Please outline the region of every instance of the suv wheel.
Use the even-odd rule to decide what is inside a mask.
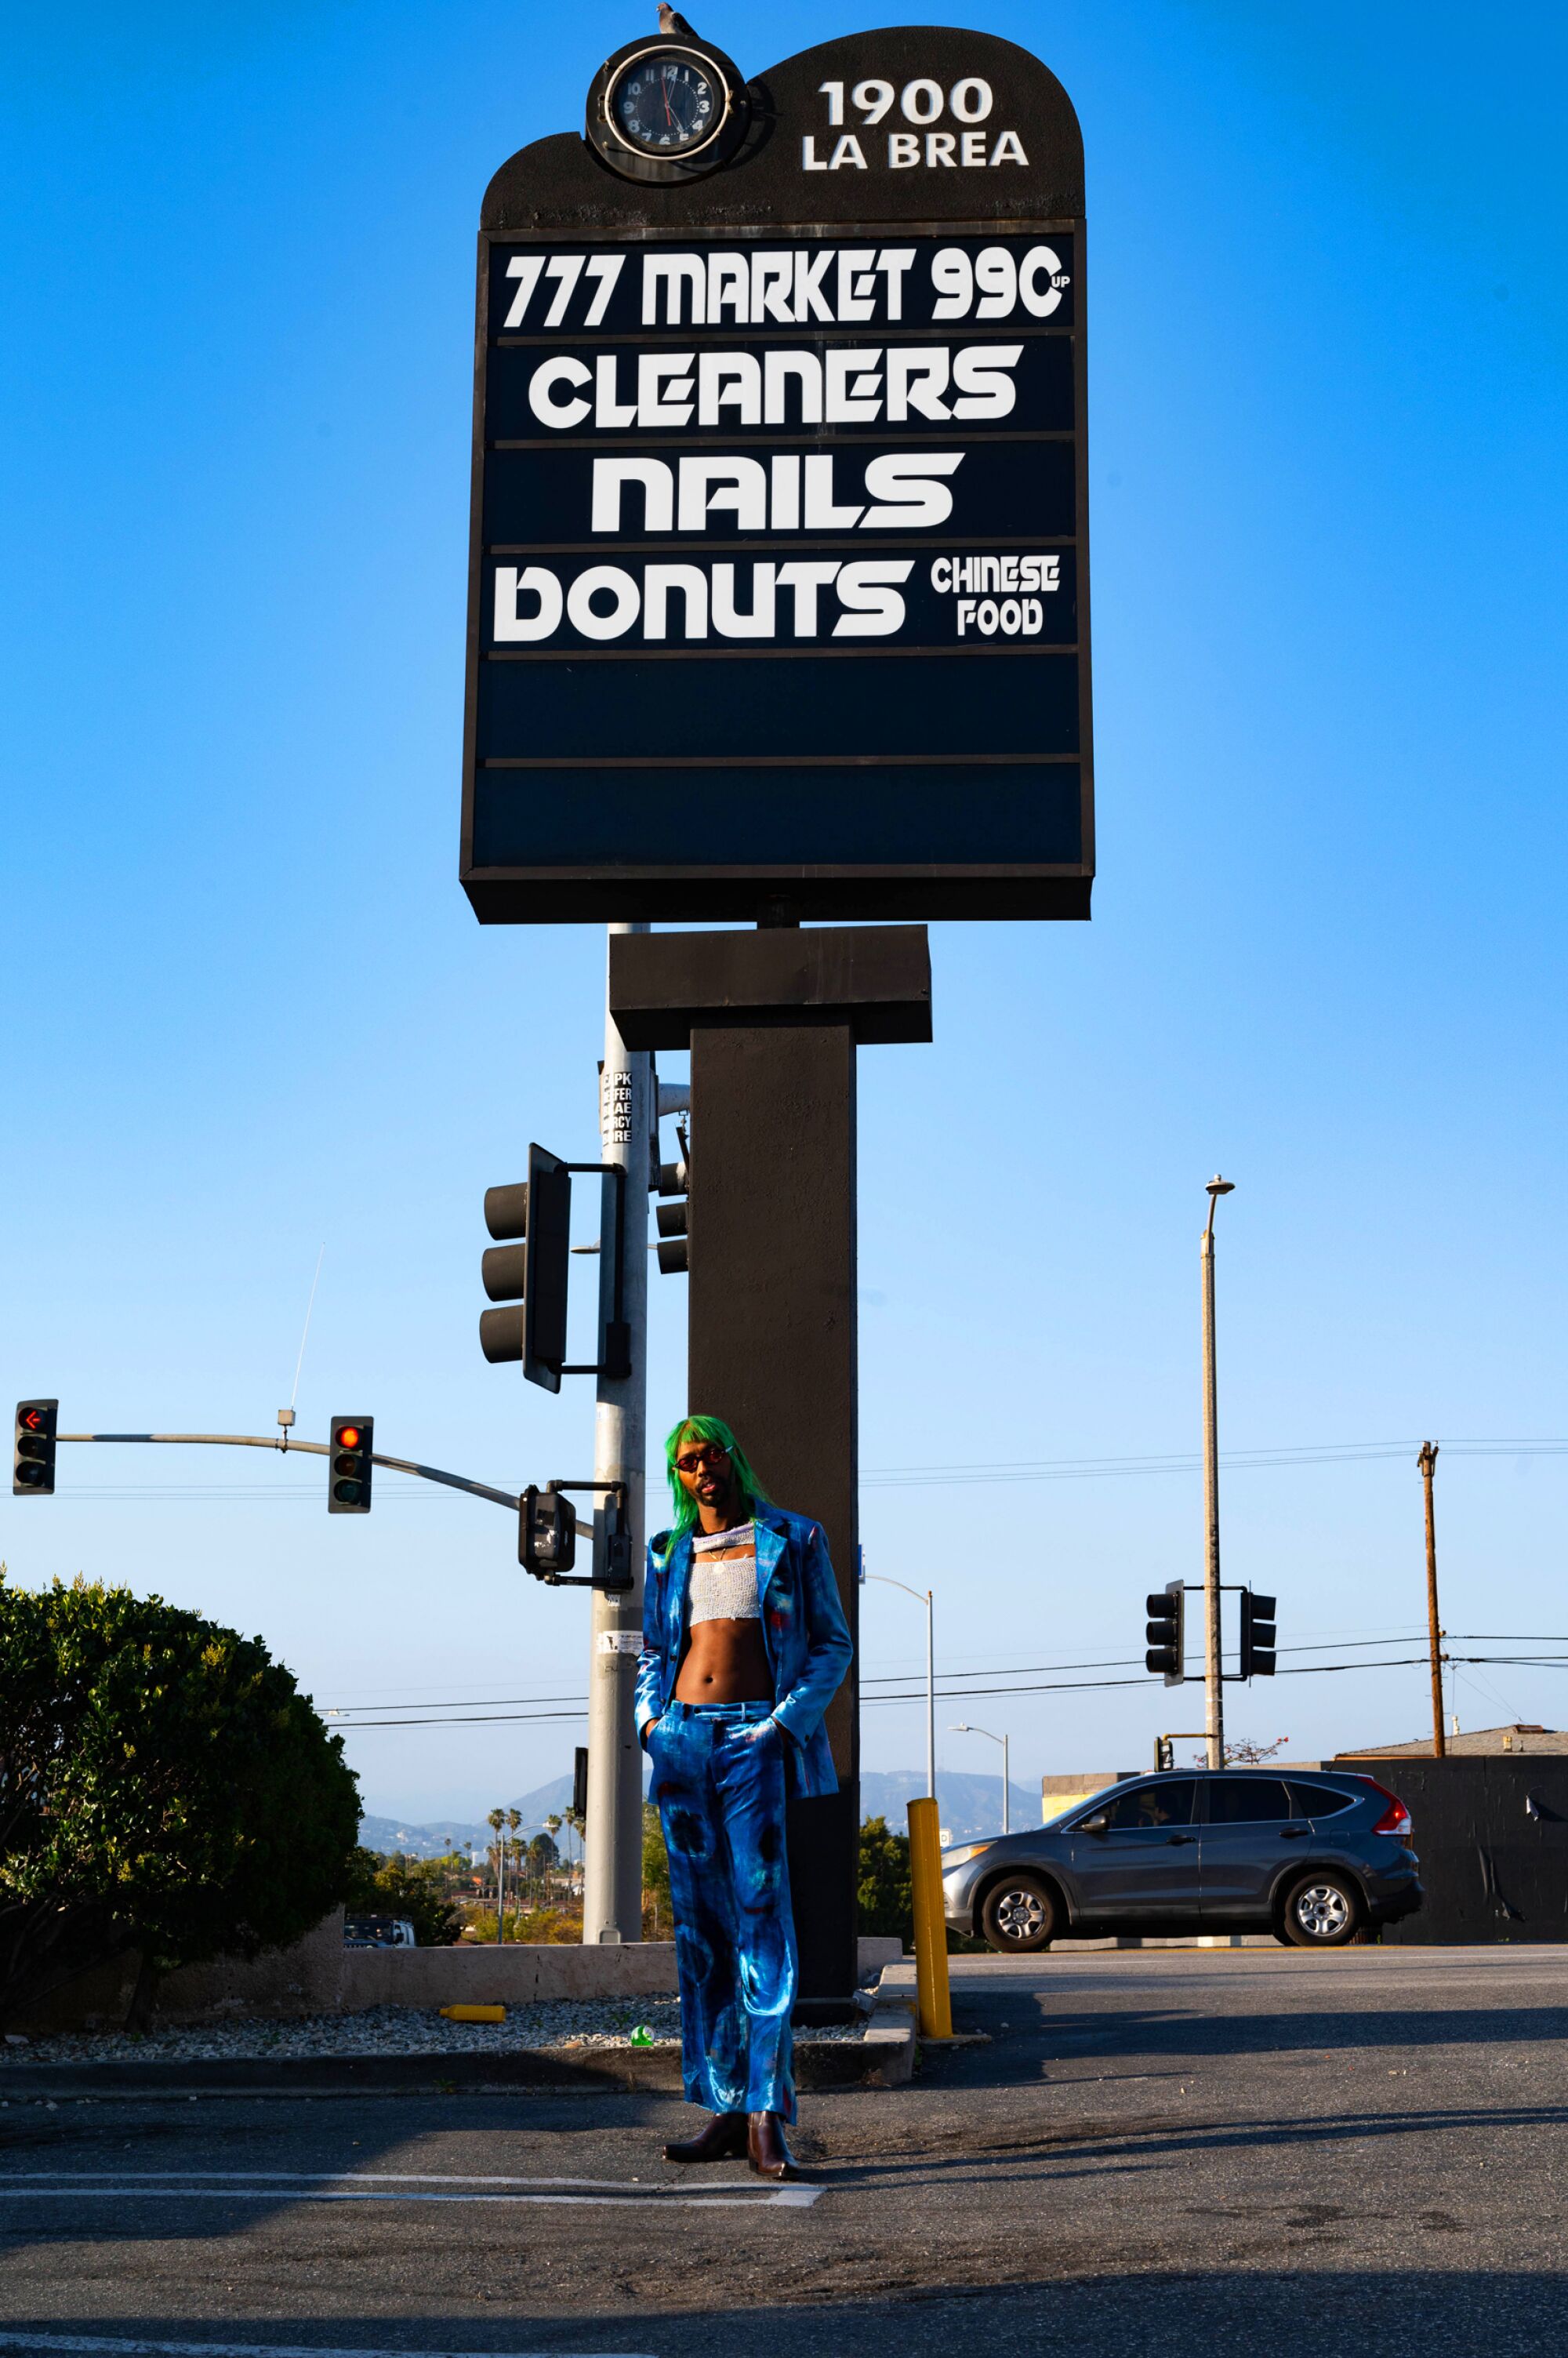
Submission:
[[[1006,1954],[1036,1952],[1047,1947],[1059,1928],[1060,1904],[1045,1879],[1026,1870],[1004,1876],[989,1892],[980,1909],[980,1930],[991,1950]]]
[[[1308,1949],[1348,1944],[1357,1933],[1363,1918],[1360,1893],[1349,1878],[1331,1870],[1322,1870],[1303,1877],[1287,1893],[1282,1914],[1282,1935],[1288,1943]]]

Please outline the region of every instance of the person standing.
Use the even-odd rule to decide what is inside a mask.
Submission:
[[[639,1739],[649,1755],[668,1858],[681,2002],[684,2093],[713,2115],[695,2138],[665,2145],[665,2158],[686,2165],[745,2156],[758,2174],[781,2180],[796,2174],[784,2132],[795,2116],[791,2026],[798,1969],[785,1844],[785,1798],[835,1793],[838,1786],[822,1716],[849,1668],[853,1648],[821,1526],[769,1500],[731,1429],[717,1416],[690,1415],[665,1442],[675,1523],[649,1541],[643,1628],[634,1704]]]

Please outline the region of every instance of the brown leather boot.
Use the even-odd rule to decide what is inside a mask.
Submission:
[[[698,2164],[741,2158],[748,2150],[747,2117],[741,2113],[714,2115],[697,2136],[688,2140],[667,2143],[663,2149],[665,2160],[680,2164]]]
[[[777,2114],[770,2112],[753,2112],[748,2117],[747,2153],[751,2169],[758,2175],[777,2180],[796,2179],[800,2174],[785,2141],[783,2122]]]

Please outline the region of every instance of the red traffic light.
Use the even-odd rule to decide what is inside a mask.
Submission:
[[[373,1418],[334,1417],[330,1420],[329,1455],[329,1511],[332,1513],[364,1513],[370,1511],[373,1458]]]
[[[48,1420],[44,1412],[36,1405],[30,1405],[19,1412],[17,1422],[20,1429],[30,1433],[39,1433],[46,1430]]]

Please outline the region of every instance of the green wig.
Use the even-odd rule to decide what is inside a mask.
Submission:
[[[697,1526],[698,1516],[697,1505],[685,1489],[676,1466],[676,1457],[687,1440],[715,1444],[727,1453],[741,1487],[752,1502],[768,1503],[768,1497],[730,1426],[719,1417],[697,1414],[682,1419],[666,1437],[666,1471],[675,1509],[672,1537],[679,1541]]]

